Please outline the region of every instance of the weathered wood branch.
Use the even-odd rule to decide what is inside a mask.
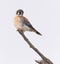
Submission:
[[[38,63],[41,64],[53,64],[52,61],[51,61],[47,58],[35,47],[28,39],[24,34],[25,33],[23,33],[18,30],[17,30],[21,35],[26,42],[30,47],[31,48],[43,59],[39,61],[38,60],[34,60]]]

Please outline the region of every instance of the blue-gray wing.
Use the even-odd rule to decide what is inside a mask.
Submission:
[[[27,18],[26,20],[25,16],[22,22],[23,22],[23,25],[25,25],[29,27],[38,34],[41,35],[43,35],[37,31],[31,24],[28,20]]]
[[[33,27],[30,23],[31,22],[25,22],[25,26],[26,25],[36,32],[37,34],[41,35],[43,35],[39,32],[34,28]]]
[[[32,29],[34,29],[30,22],[25,22],[25,26],[26,25]]]
[[[24,24],[34,30],[35,30],[30,22],[26,20],[23,21],[25,21]]]
[[[24,17],[22,18],[21,19],[23,23],[23,25],[25,25],[32,29],[33,30],[35,30],[31,24],[28,20],[28,19]]]

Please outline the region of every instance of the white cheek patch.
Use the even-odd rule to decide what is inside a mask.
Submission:
[[[18,14],[19,16],[19,11]]]

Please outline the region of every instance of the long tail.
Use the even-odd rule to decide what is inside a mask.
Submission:
[[[38,35],[42,36],[42,34],[36,30],[35,31]]]
[[[41,36],[43,35],[35,29],[33,27],[33,31],[37,34]]]

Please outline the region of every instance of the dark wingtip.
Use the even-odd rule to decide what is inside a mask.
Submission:
[[[43,35],[37,31],[35,32],[41,36]]]

